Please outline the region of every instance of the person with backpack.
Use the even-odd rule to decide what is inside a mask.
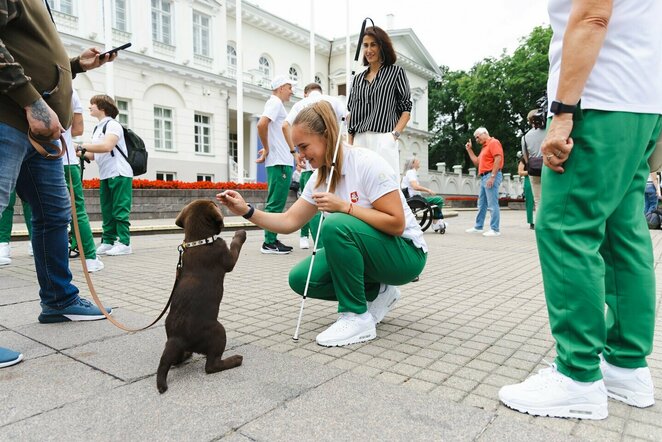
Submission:
[[[95,95],[90,100],[90,114],[99,120],[99,124],[95,127],[91,143],[80,143],[76,145],[76,150],[90,160],[95,159],[98,163],[100,179],[100,200],[102,216],[102,243],[96,250],[97,255],[117,256],[132,254],[132,249],[130,243],[130,223],[129,218],[132,202],[132,188],[133,170],[127,159],[128,152],[124,134],[124,127],[114,118],[120,113],[113,99],[107,95]]]

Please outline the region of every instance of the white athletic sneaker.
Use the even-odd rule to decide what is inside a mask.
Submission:
[[[306,237],[300,237],[300,249],[308,249],[310,248],[309,239]]]
[[[507,406],[515,410],[537,416],[543,416],[597,420],[604,419],[608,417],[607,392],[603,380],[592,382],[578,382],[558,372],[555,364],[548,368],[542,369],[535,375],[529,377],[522,383],[504,386],[498,391],[499,399]]]
[[[105,255],[108,251],[112,249],[117,242],[115,242],[115,244],[110,245],[112,244],[103,243],[98,246],[96,250],[96,254],[99,255]]]
[[[501,233],[497,231],[491,230],[489,230],[481,234],[485,237],[496,237],[501,235]]]
[[[11,256],[11,248],[9,243],[7,242],[4,242],[0,243],[0,258],[10,258]]]
[[[364,342],[371,340],[376,338],[376,333],[375,324],[370,314],[366,313],[359,315],[352,313],[346,312],[341,313],[337,321],[326,330],[318,335],[316,339],[317,344],[326,347],[341,346]]]
[[[483,232],[483,229],[478,229],[474,227],[472,227],[470,228],[465,230],[466,233],[478,233]]]
[[[104,267],[104,265],[98,257],[94,259],[86,259],[86,264],[88,271],[88,273],[93,273],[102,270]]]
[[[395,286],[381,284],[380,287],[380,292],[375,300],[367,303],[369,311],[373,317],[376,324],[380,323],[388,312],[390,311],[400,298],[401,296],[400,290]]]
[[[5,257],[0,257],[0,266],[8,265],[12,262],[11,258]]]
[[[107,257],[108,256],[116,256],[127,255],[132,254],[132,249],[130,245],[126,245],[119,242],[117,242],[111,249],[106,252]]]
[[[610,364],[601,358],[600,366],[607,391],[609,397],[629,405],[641,408],[652,406],[655,402],[654,395],[654,387],[650,371],[648,367],[642,367],[634,369],[623,368]]]

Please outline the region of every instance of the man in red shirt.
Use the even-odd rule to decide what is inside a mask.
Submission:
[[[491,237],[499,236],[500,232],[499,228],[500,214],[498,200],[498,193],[503,177],[501,171],[503,164],[503,149],[501,143],[497,139],[490,136],[486,128],[480,126],[474,133],[475,140],[482,145],[480,153],[477,157],[473,152],[471,140],[467,142],[465,147],[472,161],[478,168],[479,176],[481,181],[478,202],[478,213],[476,218],[474,227],[466,230],[467,233],[483,232],[483,227],[487,210],[491,212],[490,229],[484,232],[482,236]]]

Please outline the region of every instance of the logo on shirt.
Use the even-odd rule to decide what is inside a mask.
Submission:
[[[357,203],[359,200],[358,192],[356,191],[354,191],[350,193],[350,199],[352,203]]]

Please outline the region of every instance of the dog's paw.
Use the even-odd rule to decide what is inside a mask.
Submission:
[[[241,243],[242,244],[246,241],[247,235],[245,230],[237,230],[234,235],[234,239],[239,240]]]
[[[232,368],[237,367],[241,365],[243,361],[243,356],[239,355],[234,355],[229,357],[224,361],[228,364],[229,368]]]
[[[157,383],[157,388],[160,394],[162,394],[167,391],[168,387],[165,383],[161,385],[162,384]]]

